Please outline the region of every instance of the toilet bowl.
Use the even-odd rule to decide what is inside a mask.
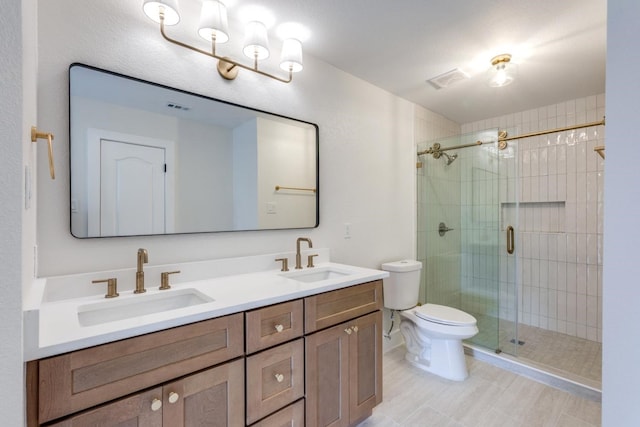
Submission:
[[[389,277],[384,279],[383,286],[384,306],[400,312],[400,331],[405,341],[407,352],[405,356],[406,360],[421,369],[451,380],[461,381],[469,377],[462,344],[462,340],[470,338],[478,333],[476,319],[469,314],[455,308],[434,304],[418,305],[421,263],[417,261],[404,260],[382,264],[382,269],[389,272]]]

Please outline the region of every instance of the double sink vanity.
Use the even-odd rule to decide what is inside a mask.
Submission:
[[[284,271],[291,252],[248,257],[157,266],[145,266],[143,289],[137,279],[142,268],[38,279],[25,299],[25,352],[27,360],[28,425],[75,426],[99,425],[178,426],[352,426],[371,415],[372,408],[382,400],[382,280],[388,272],[332,263],[327,249],[314,249],[308,263],[299,267]],[[102,285],[91,282],[115,279]]]

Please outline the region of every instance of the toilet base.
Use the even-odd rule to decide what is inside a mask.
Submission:
[[[404,358],[413,365],[423,370],[447,379],[455,381],[464,381],[468,376],[468,372],[464,356],[464,352],[461,341],[457,340],[449,340],[446,342],[440,342],[432,343],[431,348],[427,350],[431,355],[431,359],[426,359],[421,356],[425,351],[425,349],[418,354],[408,350]],[[435,359],[433,356],[434,352],[436,355]],[[447,347],[444,350],[440,347]]]
[[[472,328],[476,331],[456,336],[446,336],[442,333],[434,333],[430,336],[431,332],[420,328],[410,319],[410,314],[404,316],[399,327],[407,348],[405,359],[418,368],[450,380],[459,381],[465,380],[468,375],[462,340],[477,334],[477,328]]]

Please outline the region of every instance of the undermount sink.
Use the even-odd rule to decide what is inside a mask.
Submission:
[[[184,289],[173,291],[163,291],[164,293],[159,293],[151,295],[142,295],[120,300],[110,300],[78,306],[78,319],[81,326],[90,326],[152,314],[178,309],[189,307],[214,301],[215,300],[194,289]]]
[[[322,267],[318,268],[312,268],[299,271],[295,271],[282,274],[284,277],[301,282],[310,283],[333,279],[338,278],[342,278],[351,274],[352,272],[331,267]]]

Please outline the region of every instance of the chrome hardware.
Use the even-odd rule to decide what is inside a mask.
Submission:
[[[175,392],[170,392],[168,396],[168,399],[169,403],[173,404],[177,402],[179,399],[179,394]]]
[[[513,254],[514,252],[515,246],[515,242],[514,229],[512,226],[508,226],[506,232],[506,241],[507,253],[509,254]]]
[[[277,324],[276,326],[275,324],[275,330],[278,332],[276,333],[280,333],[284,330],[284,326],[281,324]]]
[[[110,279],[97,280],[93,280],[92,283],[107,283],[107,294],[105,294],[105,298],[113,298],[119,296],[119,294],[117,291],[117,279],[115,278],[108,278]]]
[[[308,262],[307,266],[308,268],[312,268],[315,267],[313,262],[313,258],[318,256],[318,254],[313,254],[308,256]]]
[[[169,281],[169,275],[173,274],[177,274],[181,272],[182,271],[173,271],[169,272],[162,272],[161,275],[161,285],[158,289],[163,290],[170,289],[171,287]]]
[[[354,326],[353,329],[353,331],[357,333],[359,329],[358,326]]]
[[[444,222],[440,222],[439,225],[438,231],[440,236],[444,236],[446,232],[455,230],[452,228],[447,227],[445,223]]]
[[[137,253],[137,262],[136,283],[136,287],[133,293],[143,293],[147,291],[144,287],[144,277],[143,264],[148,262],[148,253],[146,249],[140,248]]]
[[[345,332],[349,335],[351,335],[353,331],[352,328],[348,328],[344,330],[346,331]]]
[[[155,412],[156,411],[160,410],[162,406],[162,402],[160,399],[156,398],[155,397],[152,401],[151,406],[151,410]]]
[[[289,271],[288,264],[288,258],[284,257],[286,258],[279,258],[274,260],[282,262],[282,266],[280,271],[284,272]]]
[[[312,242],[310,238],[301,237],[297,239],[296,244],[296,264],[295,269],[302,269],[300,247],[300,243],[305,240],[308,244],[309,248],[312,248]]]
[[[284,375],[280,374],[275,374],[274,376],[277,382],[279,383],[283,382],[284,378]]]

